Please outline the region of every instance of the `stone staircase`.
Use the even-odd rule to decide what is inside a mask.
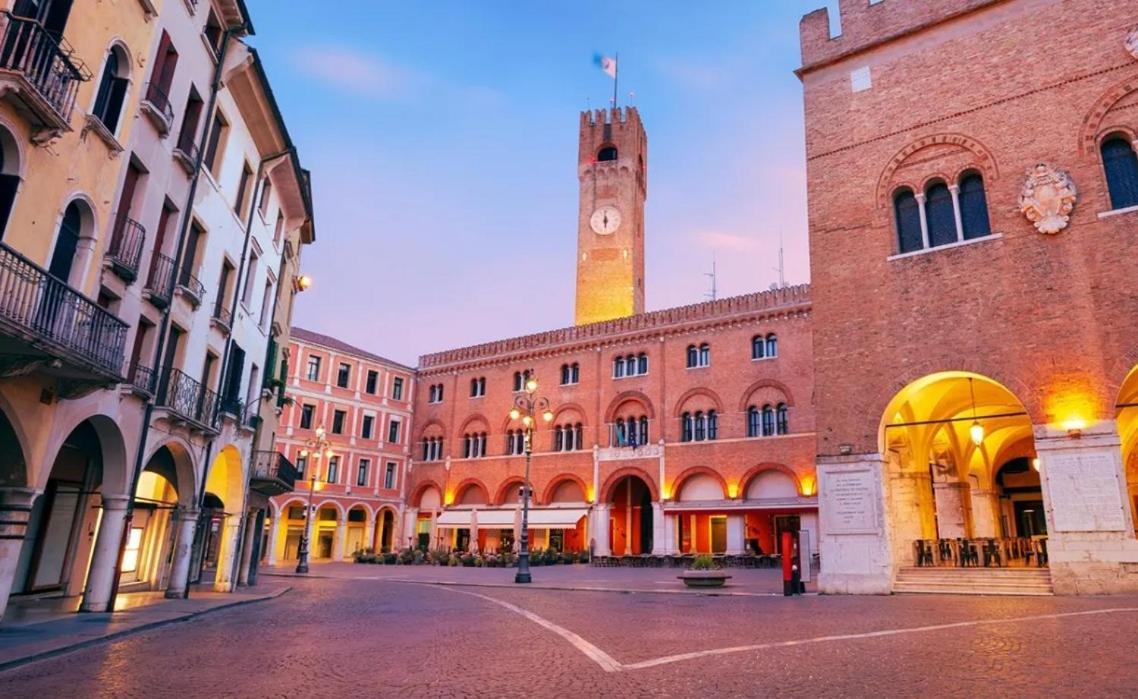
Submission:
[[[894,593],[917,594],[1000,595],[1052,595],[1053,591],[1049,568],[960,568],[938,567],[906,567],[900,569],[894,585]]]

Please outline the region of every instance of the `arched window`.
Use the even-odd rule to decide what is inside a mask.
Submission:
[[[644,375],[648,373],[648,357],[646,353],[640,353],[637,358],[638,366],[637,370],[639,374]]]
[[[762,411],[762,436],[772,436],[775,432],[775,410],[769,405],[764,405]]]
[[[599,162],[603,162],[616,161],[618,158],[618,151],[616,147],[609,145],[603,147],[598,151],[597,160]]]
[[[575,384],[579,382],[579,364],[575,362],[571,365],[570,370],[570,383]]]
[[[67,207],[61,223],[49,269],[50,273],[65,284],[69,284],[70,276],[82,229],[83,217],[79,202],[72,201]]]
[[[966,175],[960,180],[959,197],[963,238],[967,240],[986,236],[991,234],[991,230],[983,179],[978,173],[973,172]]]
[[[692,441],[693,435],[692,415],[688,412],[684,412],[681,417],[681,442],[688,442]]]
[[[18,150],[11,135],[6,129],[0,128],[0,240],[3,240],[4,233],[20,182]]]
[[[1113,135],[1102,143],[1101,150],[1112,209],[1120,209],[1138,205],[1138,156],[1133,145],[1120,135]]]
[[[774,358],[778,356],[778,342],[777,337],[774,333],[767,335],[766,342],[766,356],[769,358]]]
[[[718,420],[718,416],[715,410],[710,410],[707,415],[707,440],[717,440]]]
[[[518,371],[520,372],[515,372],[513,379],[513,391],[518,392],[522,391],[524,386],[524,378],[522,372]]]
[[[639,444],[647,444],[649,440],[649,422],[647,416],[641,416],[639,420],[640,428],[639,433],[640,440]]]
[[[577,423],[574,428],[576,449],[583,449],[583,427],[581,423]]]
[[[626,374],[629,376],[634,376],[638,374],[638,367],[635,355],[630,354],[625,358],[626,366]]]
[[[761,435],[760,418],[760,410],[755,406],[749,406],[747,413],[747,437],[757,437]]]
[[[780,435],[784,435],[789,433],[788,422],[788,409],[786,403],[779,403],[776,408],[776,432]]]
[[[557,426],[554,430],[554,451],[563,451],[565,447],[565,440],[564,442],[565,435],[562,426]]]
[[[616,445],[623,446],[627,444],[627,434],[626,434],[624,421],[622,418],[618,418],[615,422],[614,427],[614,442]]]
[[[566,363],[561,366],[561,384],[566,386],[569,382],[569,367]]]
[[[635,447],[639,445],[638,436],[638,425],[635,419],[630,418],[627,423],[628,441],[628,445]]]
[[[128,78],[129,63],[121,47],[116,46],[109,51],[101,80],[99,85],[93,110],[93,115],[102,122],[109,132],[115,135],[119,123],[127,89],[129,83]]]
[[[622,378],[625,374],[625,359],[619,356],[614,359],[613,378]]]
[[[704,367],[709,366],[710,362],[710,349],[709,344],[705,343],[699,347],[699,366]]]
[[[923,248],[923,243],[921,229],[920,209],[913,191],[906,188],[895,193],[894,204],[898,241],[898,252],[903,253],[915,251]]]
[[[705,416],[702,411],[697,411],[694,416],[694,441],[703,441],[706,437],[706,427]]]
[[[765,357],[765,342],[763,336],[759,335],[752,338],[752,359],[761,359]]]
[[[472,448],[472,440],[470,434],[465,434],[463,438],[463,458],[471,458]]]
[[[955,216],[951,193],[946,184],[939,181],[930,185],[926,192],[926,215],[930,248],[957,242],[957,236]]]
[[[694,345],[689,345],[687,349],[687,367],[692,368],[696,367],[698,363],[698,348]]]

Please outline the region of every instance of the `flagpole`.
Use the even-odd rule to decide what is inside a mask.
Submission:
[[[617,102],[618,94],[617,89],[619,69],[619,53],[617,52],[614,56],[614,84],[612,105],[613,105],[614,114],[617,108]]]

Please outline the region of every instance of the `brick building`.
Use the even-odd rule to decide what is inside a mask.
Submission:
[[[840,0],[842,34],[831,37],[826,9],[811,13],[801,23],[808,173],[819,475],[822,498],[822,587],[831,592],[889,592],[901,568],[913,565],[916,540],[998,537],[1028,539],[1037,555],[1048,554],[1056,592],[1099,592],[1138,588],[1132,503],[1138,477],[1135,449],[1138,385],[1138,311],[1131,250],[1138,217],[1138,17],[1131,2],[1027,0]]]
[[[296,491],[272,499],[272,520],[267,529],[265,551],[268,564],[295,560],[305,524],[305,507],[310,497],[315,515],[309,537],[310,558],[341,560],[362,549],[390,550],[407,546],[398,540],[410,451],[411,401],[415,389],[413,369],[323,335],[293,327],[288,355],[287,392],[292,401],[282,411],[276,447],[298,470]],[[319,429],[330,444],[330,455],[314,448]]]
[[[528,377],[536,379],[553,412],[552,422],[537,425],[533,439],[531,539],[533,547],[621,554],[692,552],[741,552],[748,546],[772,553],[777,548],[776,531],[799,528],[817,540],[810,295],[808,287],[792,287],[643,314],[644,203],[646,196],[647,137],[636,109],[583,113],[580,121],[577,326],[421,356],[415,397],[414,462],[408,493],[404,537],[416,545],[496,550],[512,546],[520,531],[519,499],[524,475],[523,429],[508,416]]]

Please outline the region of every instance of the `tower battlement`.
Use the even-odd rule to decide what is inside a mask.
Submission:
[[[840,33],[833,35],[830,30],[830,17],[828,9],[822,8],[805,15],[800,22],[800,31],[802,66],[798,71],[800,75],[813,69],[836,61],[849,55],[991,5],[1003,3],[1008,0],[879,0],[839,0]]]
[[[580,113],[581,128],[598,126],[615,125],[619,127],[630,124],[642,129],[643,128],[638,111],[635,106],[628,106],[608,109],[585,110]]]

